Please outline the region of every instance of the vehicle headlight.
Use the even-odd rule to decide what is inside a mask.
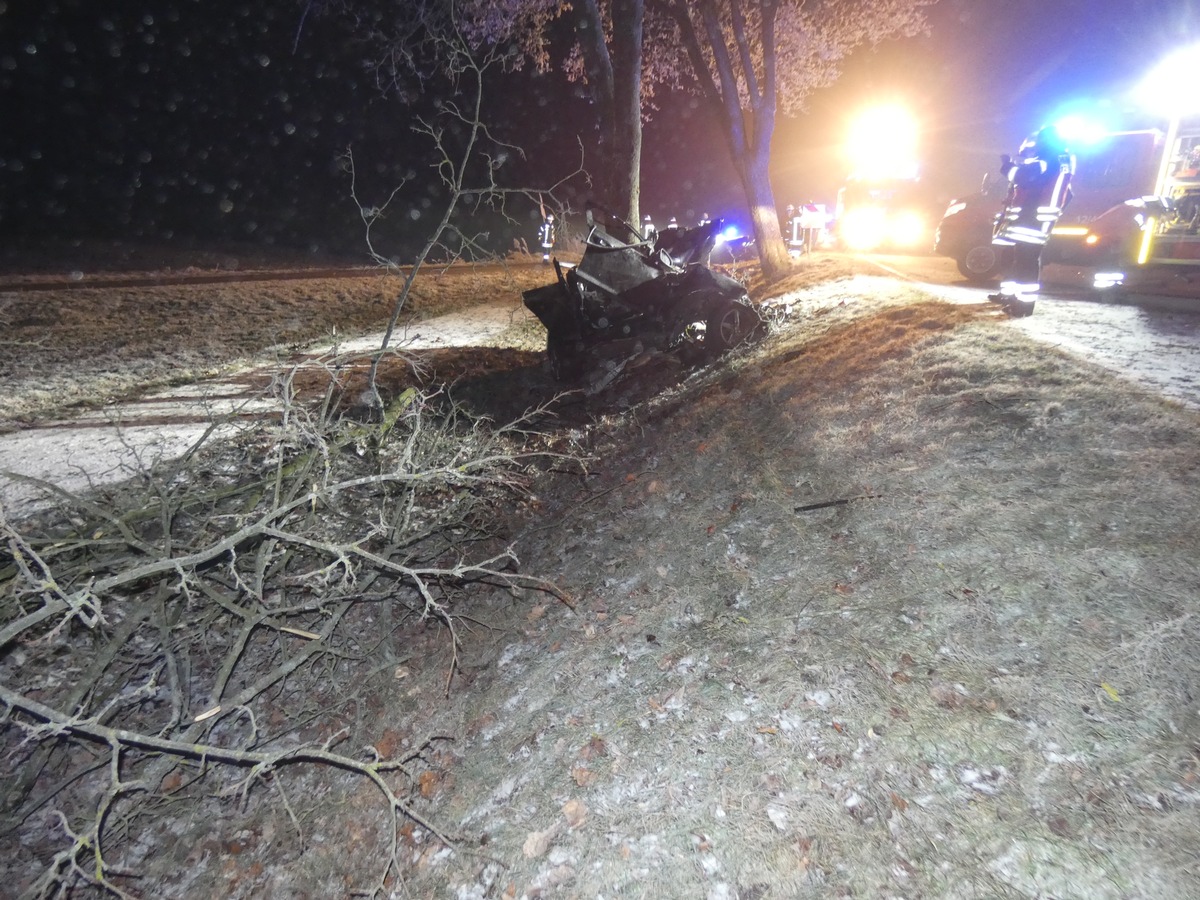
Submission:
[[[889,238],[894,244],[902,246],[914,246],[923,242],[927,237],[926,225],[922,217],[917,213],[909,211],[899,213],[894,216],[889,224]]]
[[[847,212],[843,217],[840,228],[840,236],[849,248],[856,250],[872,250],[887,241],[888,231],[886,217],[883,210],[871,207],[864,207]]]

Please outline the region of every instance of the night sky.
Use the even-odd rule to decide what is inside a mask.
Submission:
[[[947,196],[975,188],[986,169],[996,167],[999,153],[1014,152],[1025,135],[1069,112],[1095,114],[1115,128],[1158,127],[1164,123],[1132,105],[1131,92],[1158,60],[1175,48],[1200,41],[1200,5],[1191,0],[1009,0],[941,0],[930,12],[931,34],[859,54],[838,84],[814,97],[809,116],[786,124],[783,140],[798,144],[793,166],[777,153],[776,188],[782,195],[794,182],[801,191],[808,174],[826,196],[844,173],[824,165],[837,157],[836,147],[812,137],[823,132],[836,141],[843,135],[846,115],[873,100],[899,99],[915,112],[923,125],[923,176]]]
[[[294,56],[290,50],[300,16],[292,5],[208,2],[140,3],[0,0],[0,88],[4,95],[6,128],[0,142],[3,188],[0,230],[61,236],[101,235],[168,240],[183,235],[239,241],[320,242],[339,238],[312,228],[314,216],[326,213],[344,229],[354,208],[330,209],[338,196],[335,152],[367,138],[374,91],[353,64],[338,61],[335,41],[306,42]]]
[[[429,141],[412,139],[413,115],[433,116],[432,96],[403,101],[381,96],[362,48],[336,19],[302,19],[303,4],[294,0],[200,0],[146,3],[105,0],[0,1],[0,89],[6,126],[0,134],[0,236],[105,236],[132,240],[258,243],[330,253],[363,251],[363,229],[340,158],[353,147],[360,199],[367,205],[381,204],[399,183],[408,180],[379,225],[377,248],[407,259],[441,209],[441,187],[430,175]],[[521,76],[498,80],[493,93],[498,135],[521,143],[531,132],[569,146],[581,125],[571,115],[548,116],[546,91],[569,94],[553,79]],[[579,162],[575,151],[525,162],[515,154],[505,174],[516,183],[568,174]],[[497,222],[482,215],[470,232],[493,228]],[[535,212],[527,202],[515,211],[529,219]],[[496,232],[490,244],[512,239]]]
[[[0,239],[93,236],[159,242],[215,241],[279,246],[322,254],[362,253],[362,229],[338,157],[353,146],[364,200],[377,203],[407,176],[381,233],[384,251],[406,258],[440,209],[438,187],[427,175],[430,159],[408,130],[414,112],[429,112],[427,97],[407,103],[381,97],[351,35],[329,18],[301,23],[302,0],[0,0]],[[908,103],[924,124],[924,178],[945,196],[970,190],[1001,152],[1014,150],[1021,137],[1073,101],[1106,105],[1111,113],[1127,111],[1123,95],[1167,49],[1200,38],[1200,15],[1190,0],[1172,3],[1069,0],[943,0],[931,13],[933,34],[857,55],[841,83],[812,97],[806,117],[780,123],[773,162],[778,203],[831,199],[845,168],[838,150],[848,111],[879,99]],[[660,219],[706,212],[737,219],[740,198],[720,137],[696,103],[679,97],[644,133],[643,207]],[[588,108],[571,85],[527,73],[495,82],[489,116],[500,135],[527,148],[527,162],[515,154],[502,173],[519,184],[566,175],[577,164],[576,135],[589,136]],[[496,218],[480,214],[464,224],[494,250],[506,249],[515,233]],[[537,210],[527,203],[515,205],[524,236],[532,238]]]

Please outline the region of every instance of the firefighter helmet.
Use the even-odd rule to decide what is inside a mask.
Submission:
[[[1029,160],[1038,159],[1046,161],[1053,160],[1070,152],[1064,140],[1057,127],[1050,125],[1042,128],[1027,138],[1022,144],[1019,151],[1019,157],[1023,160]]]

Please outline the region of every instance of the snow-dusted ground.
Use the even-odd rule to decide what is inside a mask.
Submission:
[[[0,509],[10,518],[21,517],[49,503],[45,490],[29,481],[4,476],[5,472],[40,480],[66,491],[79,492],[90,485],[121,481],[162,461],[179,457],[203,435],[213,421],[239,415],[270,414],[279,406],[252,384],[254,380],[213,380],[190,385],[179,385],[132,401],[85,412],[70,419],[0,436]],[[389,345],[394,348],[421,349],[494,344],[503,331],[533,316],[508,301],[483,305],[430,319],[397,331]],[[339,343],[336,349],[339,354],[366,353],[380,348],[381,334]],[[222,426],[216,437],[233,435],[240,426],[235,422]],[[314,358],[326,355],[336,348],[318,345],[309,351]]]
[[[1013,326],[1046,343],[1067,350],[1186,405],[1200,409],[1200,298],[1132,297],[1130,303],[1098,302],[1080,290],[1069,272],[1055,270],[1031,317],[1013,320]],[[882,270],[918,284],[923,290],[952,302],[971,303],[984,301],[990,289],[930,282],[924,267],[915,272],[877,263]]]
[[[212,381],[168,390],[52,425],[0,436],[0,471],[41,479],[69,491],[126,478],[155,461],[177,457],[195,442],[214,419],[227,417],[232,411],[247,414],[274,409],[269,401],[240,382]],[[1067,350],[1189,406],[1200,408],[1200,314],[1095,302],[1048,291],[1031,317],[1012,321],[1012,326],[1050,345]],[[427,320],[396,333],[391,345],[416,349],[494,344],[503,331],[531,317],[525,309],[506,302],[485,305]],[[18,517],[36,508],[45,492],[30,483],[0,476],[0,503],[7,515]],[[985,289],[915,281],[921,289],[954,303],[985,303]],[[841,303],[847,293],[869,294],[882,277],[860,276],[848,284],[840,281],[835,292]],[[380,346],[379,334],[338,345],[342,353],[368,352]],[[910,276],[885,266],[889,273],[914,281]],[[315,348],[317,354],[331,348]]]
[[[1134,306],[1105,304],[1076,300],[1057,300],[1052,295],[1044,302],[1039,302],[1034,315],[1014,322],[1014,326],[1047,343],[1067,350],[1189,406],[1200,408],[1200,314],[1145,309]]]

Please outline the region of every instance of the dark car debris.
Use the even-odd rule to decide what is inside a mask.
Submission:
[[[523,293],[524,302],[547,329],[546,351],[553,374],[560,381],[574,381],[602,359],[624,354],[627,358],[649,350],[692,353],[709,360],[732,348],[764,336],[767,326],[740,282],[708,267],[722,224],[720,220],[689,228],[665,229],[650,240],[618,217],[594,205],[587,210],[588,231],[581,261],[573,266],[555,259],[556,282]]]

